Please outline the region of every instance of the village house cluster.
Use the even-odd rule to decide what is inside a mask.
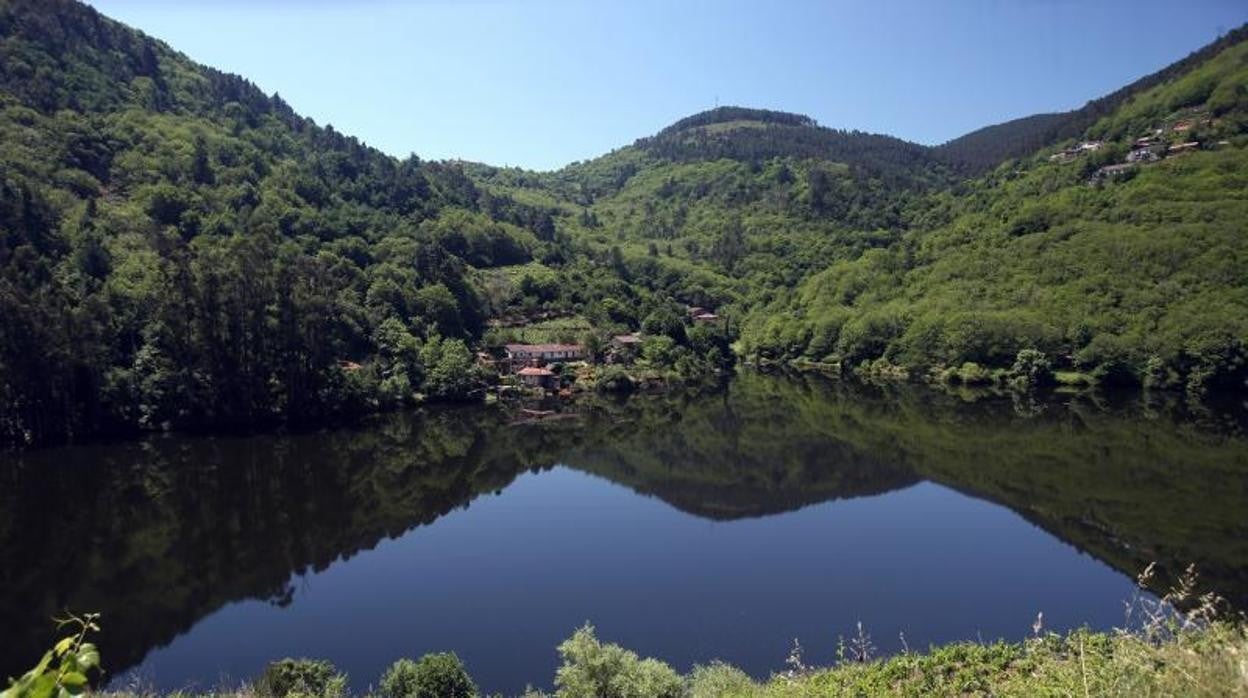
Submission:
[[[559,376],[548,367],[552,364],[584,361],[587,355],[584,345],[578,344],[508,344],[504,346],[505,353],[504,370],[517,376],[524,385],[531,387],[551,390],[559,388]]]
[[[1138,166],[1156,162],[1166,158],[1200,149],[1203,144],[1197,140],[1188,140],[1190,131],[1198,127],[1215,125],[1216,121],[1201,109],[1196,109],[1167,125],[1153,128],[1150,132],[1135,139],[1123,162],[1104,165],[1093,172],[1088,183],[1095,183],[1127,175],[1136,170]],[[1107,146],[1103,141],[1093,140],[1078,143],[1049,156],[1050,162],[1070,162],[1086,154],[1098,151]],[[1224,140],[1216,145],[1227,145]]]
[[[1101,141],[1085,141],[1069,147],[1050,156],[1048,160],[1059,162],[1070,162],[1082,155],[1100,150],[1105,144]]]
[[[514,343],[505,345],[503,361],[499,362],[489,361],[502,372],[516,376],[524,386],[546,390],[557,390],[560,386],[560,375],[550,367],[554,365],[589,361],[591,357],[583,344],[526,344]],[[603,363],[628,363],[639,355],[643,339],[639,333],[614,335],[599,357]]]
[[[477,363],[497,371],[502,375],[512,375],[525,387],[550,391],[559,390],[562,386],[562,371],[558,370],[561,365],[593,361],[605,364],[630,364],[641,355],[644,338],[639,332],[613,335],[607,344],[592,355],[584,344],[574,343],[545,343],[541,344],[511,343],[504,345],[501,358],[496,358],[487,352],[478,352]],[[721,317],[708,308],[697,306],[686,306],[688,321],[696,325],[720,323]]]

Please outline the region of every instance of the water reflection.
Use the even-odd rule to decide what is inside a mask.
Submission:
[[[1171,409],[1137,401],[1099,405],[1080,398],[1019,404],[1006,397],[967,403],[955,395],[745,374],[717,393],[583,403],[573,418],[520,424],[501,409],[458,409],[392,416],[350,429],[310,434],[237,438],[161,438],[143,442],[41,451],[14,457],[0,471],[0,617],[9,639],[0,650],[0,674],[14,675],[41,652],[51,638],[47,619],[65,609],[102,611],[107,622],[99,640],[113,673],[133,665],[206,617],[236,633],[254,632],[284,606],[299,607],[300,582],[340,560],[352,560],[316,583],[345,578],[338,592],[345,601],[385,572],[370,571],[359,552],[379,546],[431,546],[420,558],[449,589],[473,590],[481,608],[507,597],[504,567],[482,577],[482,565],[444,565],[461,550],[485,551],[519,569],[531,564],[547,592],[523,597],[529,624],[565,605],[600,618],[605,597],[623,607],[664,597],[711,628],[725,612],[749,614],[756,625],[786,612],[723,581],[747,579],[762,593],[803,586],[803,580],[782,578],[815,570],[767,570],[768,555],[789,546],[768,536],[816,536],[799,544],[853,558],[859,568],[833,574],[863,600],[882,584],[911,584],[906,613],[917,622],[933,612],[921,587],[955,579],[914,570],[923,554],[896,533],[904,521],[909,535],[939,516],[949,539],[922,542],[957,557],[957,537],[1000,548],[963,554],[964,574],[987,584],[1009,557],[1035,550],[1035,564],[1063,565],[1065,558],[962,500],[942,494],[943,487],[1004,505],[1050,533],[1130,576],[1153,560],[1163,567],[1157,583],[1192,562],[1207,584],[1244,608],[1248,597],[1248,441],[1216,415],[1174,415]],[[865,506],[843,503],[799,519],[772,517],[778,523],[733,529],[716,539],[695,538],[678,519],[591,486],[596,479],[548,473],[509,489],[517,493],[449,518],[447,514],[508,487],[520,476],[559,464],[625,486],[703,520],[736,521],[795,511],[812,504],[905,490]],[[646,598],[631,598],[629,587],[579,589],[549,549],[523,541],[557,540],[586,565],[625,549],[651,571]],[[619,527],[598,530],[631,535],[598,549],[592,519],[568,506],[618,513]],[[698,568],[683,565],[689,550],[661,555],[653,541],[686,535],[703,558]],[[484,545],[499,527],[541,521],[547,511],[550,527],[507,536],[506,549]],[[462,618],[423,619],[426,631],[449,642]],[[626,625],[636,642],[664,651],[654,624]],[[708,651],[749,654],[729,626],[708,635],[727,642]],[[477,536],[436,547],[458,524]],[[985,597],[979,614],[1000,616],[1010,607]],[[403,534],[436,521],[444,536]],[[714,596],[717,585],[726,599],[698,609],[698,594]],[[554,646],[545,635],[529,643],[545,658]],[[528,503],[524,514],[498,515],[511,501]],[[719,573],[694,585],[689,577],[708,565]],[[262,601],[270,611],[229,603],[246,599]],[[569,630],[562,618],[547,633],[556,639]],[[973,527],[999,526],[1000,534],[990,540]],[[656,578],[657,569],[681,570],[684,578]],[[967,617],[976,629],[1002,620]],[[598,586],[627,572],[591,577]],[[557,526],[584,529],[567,538]]]

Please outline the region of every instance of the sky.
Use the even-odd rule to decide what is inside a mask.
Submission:
[[[268,93],[277,92],[298,112],[399,157],[455,158],[544,170],[603,154],[694,113],[720,105],[760,107],[807,114],[825,126],[885,133],[925,144],[937,144],[983,126],[1040,112],[1072,109],[1165,66],[1248,21],[1248,3],[1243,0],[956,0],[855,0],[404,0],[89,0],[100,11],[165,41],[198,62],[246,77]]]

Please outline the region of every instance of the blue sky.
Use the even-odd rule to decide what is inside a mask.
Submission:
[[[1241,0],[1131,1],[1003,0],[820,2],[801,0],[524,0],[362,0],[339,2],[284,0],[90,0],[99,10],[166,41],[199,62],[246,76],[267,92],[278,92],[298,111],[400,157],[413,152],[426,159],[459,158],[545,170],[604,153],[717,103],[780,109],[808,114],[826,126],[882,132],[932,145],[982,126],[1038,112],[1070,109],[1167,65],[1248,20],[1248,3]]]

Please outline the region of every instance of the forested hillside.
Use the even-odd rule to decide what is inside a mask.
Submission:
[[[266,96],[247,81],[193,63],[168,47],[70,0],[5,0],[0,12],[0,441],[45,442],[136,429],[206,427],[318,419],[405,403],[417,391],[448,398],[467,396],[475,385],[467,344],[481,329],[488,303],[472,283],[473,269],[571,257],[547,210],[481,191],[456,165],[390,157],[298,115],[276,95]]]
[[[913,228],[898,242],[831,266],[752,312],[742,337],[745,352],[776,358],[800,356],[855,365],[940,370],[978,364],[961,374],[981,379],[981,367],[1009,369],[1023,349],[1039,350],[1041,363],[1090,373],[1097,379],[1203,391],[1218,384],[1243,390],[1248,356],[1248,255],[1248,43],[1241,40],[1179,75],[1133,97],[1092,125],[1082,137],[1094,139],[1077,148],[1050,149],[1019,164],[1004,166],[983,178],[928,198],[913,219]]]
[[[0,0],[0,442],[30,444],[155,429],[217,428],[321,421],[435,399],[478,397],[487,376],[472,351],[500,346],[515,326],[550,317],[600,338],[628,330],[650,336],[646,360],[689,377],[722,367],[732,340],[746,356],[941,369],[969,362],[1005,369],[1022,349],[1037,349],[1048,364],[1107,377],[1193,387],[1242,383],[1245,335],[1245,125],[1248,85],[1243,28],[1150,78],[1091,104],[1054,132],[1050,115],[972,135],[936,150],[887,136],[825,128],[801,115],[728,106],[698,114],[604,156],[544,173],[466,163],[397,159],[309,119],[241,78],[208,68],[74,0]],[[1043,146],[1045,150],[969,181],[960,172]],[[684,305],[708,307],[726,320],[716,327],[691,327]],[[1117,169],[1139,137],[1152,134],[1149,158]],[[1066,152],[1073,138],[1102,139],[1093,151]]]
[[[1014,154],[1033,153],[976,179],[960,181],[939,163],[951,149],[929,150],[891,138],[823,130],[804,116],[731,107],[696,115],[606,156],[546,174],[478,167],[469,172],[482,183],[580,212],[570,232],[590,249],[610,250],[631,279],[666,274],[686,280],[666,287],[684,302],[720,308],[734,319],[741,353],[758,359],[816,361],[853,368],[975,381],[1022,377],[1028,382],[1051,380],[1052,371],[1082,382],[1120,382],[1203,391],[1215,385],[1244,388],[1248,265],[1243,255],[1247,217],[1248,30],[1239,29],[1178,63],[1068,115],[1038,115],[1019,128],[994,127],[964,140],[982,145],[980,165],[1001,160],[1001,143],[1020,143]]]
[[[887,136],[822,128],[806,116],[764,110],[722,107],[683,119],[655,134],[606,155],[546,174],[470,164],[465,171],[484,187],[530,204],[563,210],[562,224],[583,254],[609,259],[622,279],[692,305],[727,309],[748,307],[778,288],[790,287],[835,259],[854,258],[866,250],[894,242],[909,225],[907,211],[929,195],[957,182],[952,170],[925,147]],[[635,323],[645,318],[613,305],[605,311],[592,303],[585,310],[594,320]],[[569,308],[566,300],[553,296],[543,301],[551,308]]]

